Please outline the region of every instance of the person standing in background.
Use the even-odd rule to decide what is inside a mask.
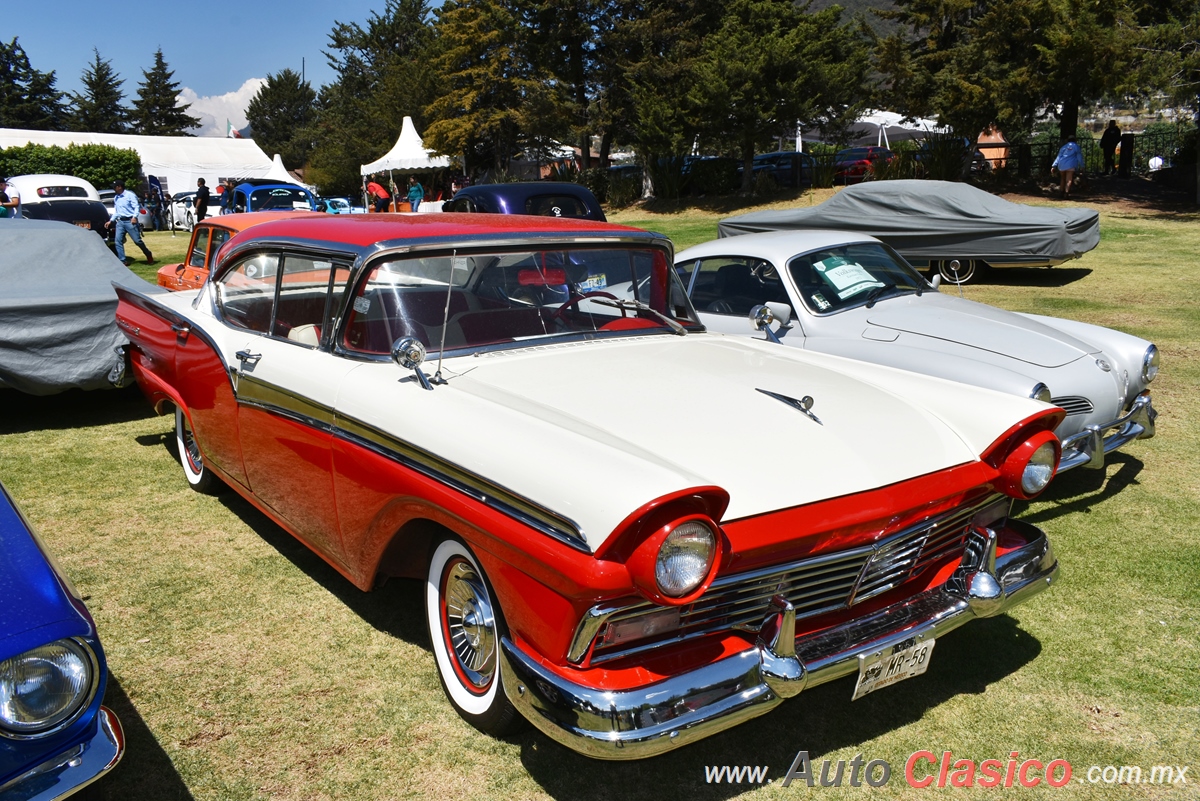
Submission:
[[[1120,142],[1122,133],[1115,120],[1110,120],[1107,127],[1102,135],[1100,142],[1104,160],[1104,174],[1108,175],[1115,171],[1115,155]]]
[[[138,224],[138,215],[140,206],[137,196],[131,192],[126,192],[123,180],[118,179],[112,184],[116,193],[113,200],[114,216],[111,223],[114,227],[115,248],[117,257],[127,266],[133,261],[126,259],[124,244],[127,233],[135,244],[142,250],[147,264],[154,264],[153,254],[144,244]]]
[[[1071,135],[1062,146],[1052,165],[1052,169],[1058,169],[1060,181],[1060,189],[1064,198],[1069,199],[1076,172],[1082,170],[1084,166],[1082,153],[1075,136]]]
[[[412,212],[417,212],[420,204],[424,198],[424,191],[423,187],[417,180],[415,174],[409,177],[407,196]]]
[[[381,213],[388,211],[388,207],[390,203],[390,193],[375,180],[375,176],[372,176],[372,180],[367,185],[367,192],[373,199],[375,211]]]
[[[208,189],[204,178],[197,178],[197,190],[195,198],[196,222],[204,220],[207,215],[208,207],[210,196],[210,190]]]
[[[14,200],[12,196],[17,194],[15,189],[9,195],[7,183],[5,179],[0,179],[0,218],[15,218],[19,202],[19,194]]]

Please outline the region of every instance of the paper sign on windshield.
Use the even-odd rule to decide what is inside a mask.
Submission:
[[[840,299],[844,299],[860,292],[885,285],[876,279],[859,264],[854,262],[850,262],[839,256],[831,256],[823,260],[815,263],[814,267],[837,292]]]

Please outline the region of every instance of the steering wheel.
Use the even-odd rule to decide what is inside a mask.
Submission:
[[[613,294],[603,291],[596,290],[587,292],[569,299],[562,304],[554,313],[550,319],[550,323],[557,323],[567,308],[578,305],[582,301],[594,297],[602,297],[616,301],[618,298]],[[622,317],[626,316],[625,308],[621,308]]]

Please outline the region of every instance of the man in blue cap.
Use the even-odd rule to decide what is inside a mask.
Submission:
[[[126,192],[124,181],[119,179],[113,182],[115,193],[113,205],[114,211],[113,226],[116,255],[128,267],[134,260],[126,258],[124,245],[126,233],[143,252],[147,264],[153,264],[155,261],[151,252],[145,245],[137,223],[140,205],[135,193]]]

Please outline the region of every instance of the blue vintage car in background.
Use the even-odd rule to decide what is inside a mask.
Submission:
[[[549,216],[582,219],[604,222],[606,218],[599,202],[587,187],[569,182],[536,181],[477,185],[462,188],[443,207],[444,212],[473,212]]]
[[[313,194],[306,188],[296,184],[281,182],[269,179],[246,179],[234,188],[234,212],[250,212],[274,210],[294,210],[317,211],[317,201]],[[221,206],[219,201],[210,201],[210,216],[219,213]]]
[[[0,798],[4,801],[46,801],[71,795],[114,768],[124,753],[124,734],[116,715],[101,704],[108,676],[105,658],[94,623],[76,590],[55,563],[6,490],[0,484]]]

